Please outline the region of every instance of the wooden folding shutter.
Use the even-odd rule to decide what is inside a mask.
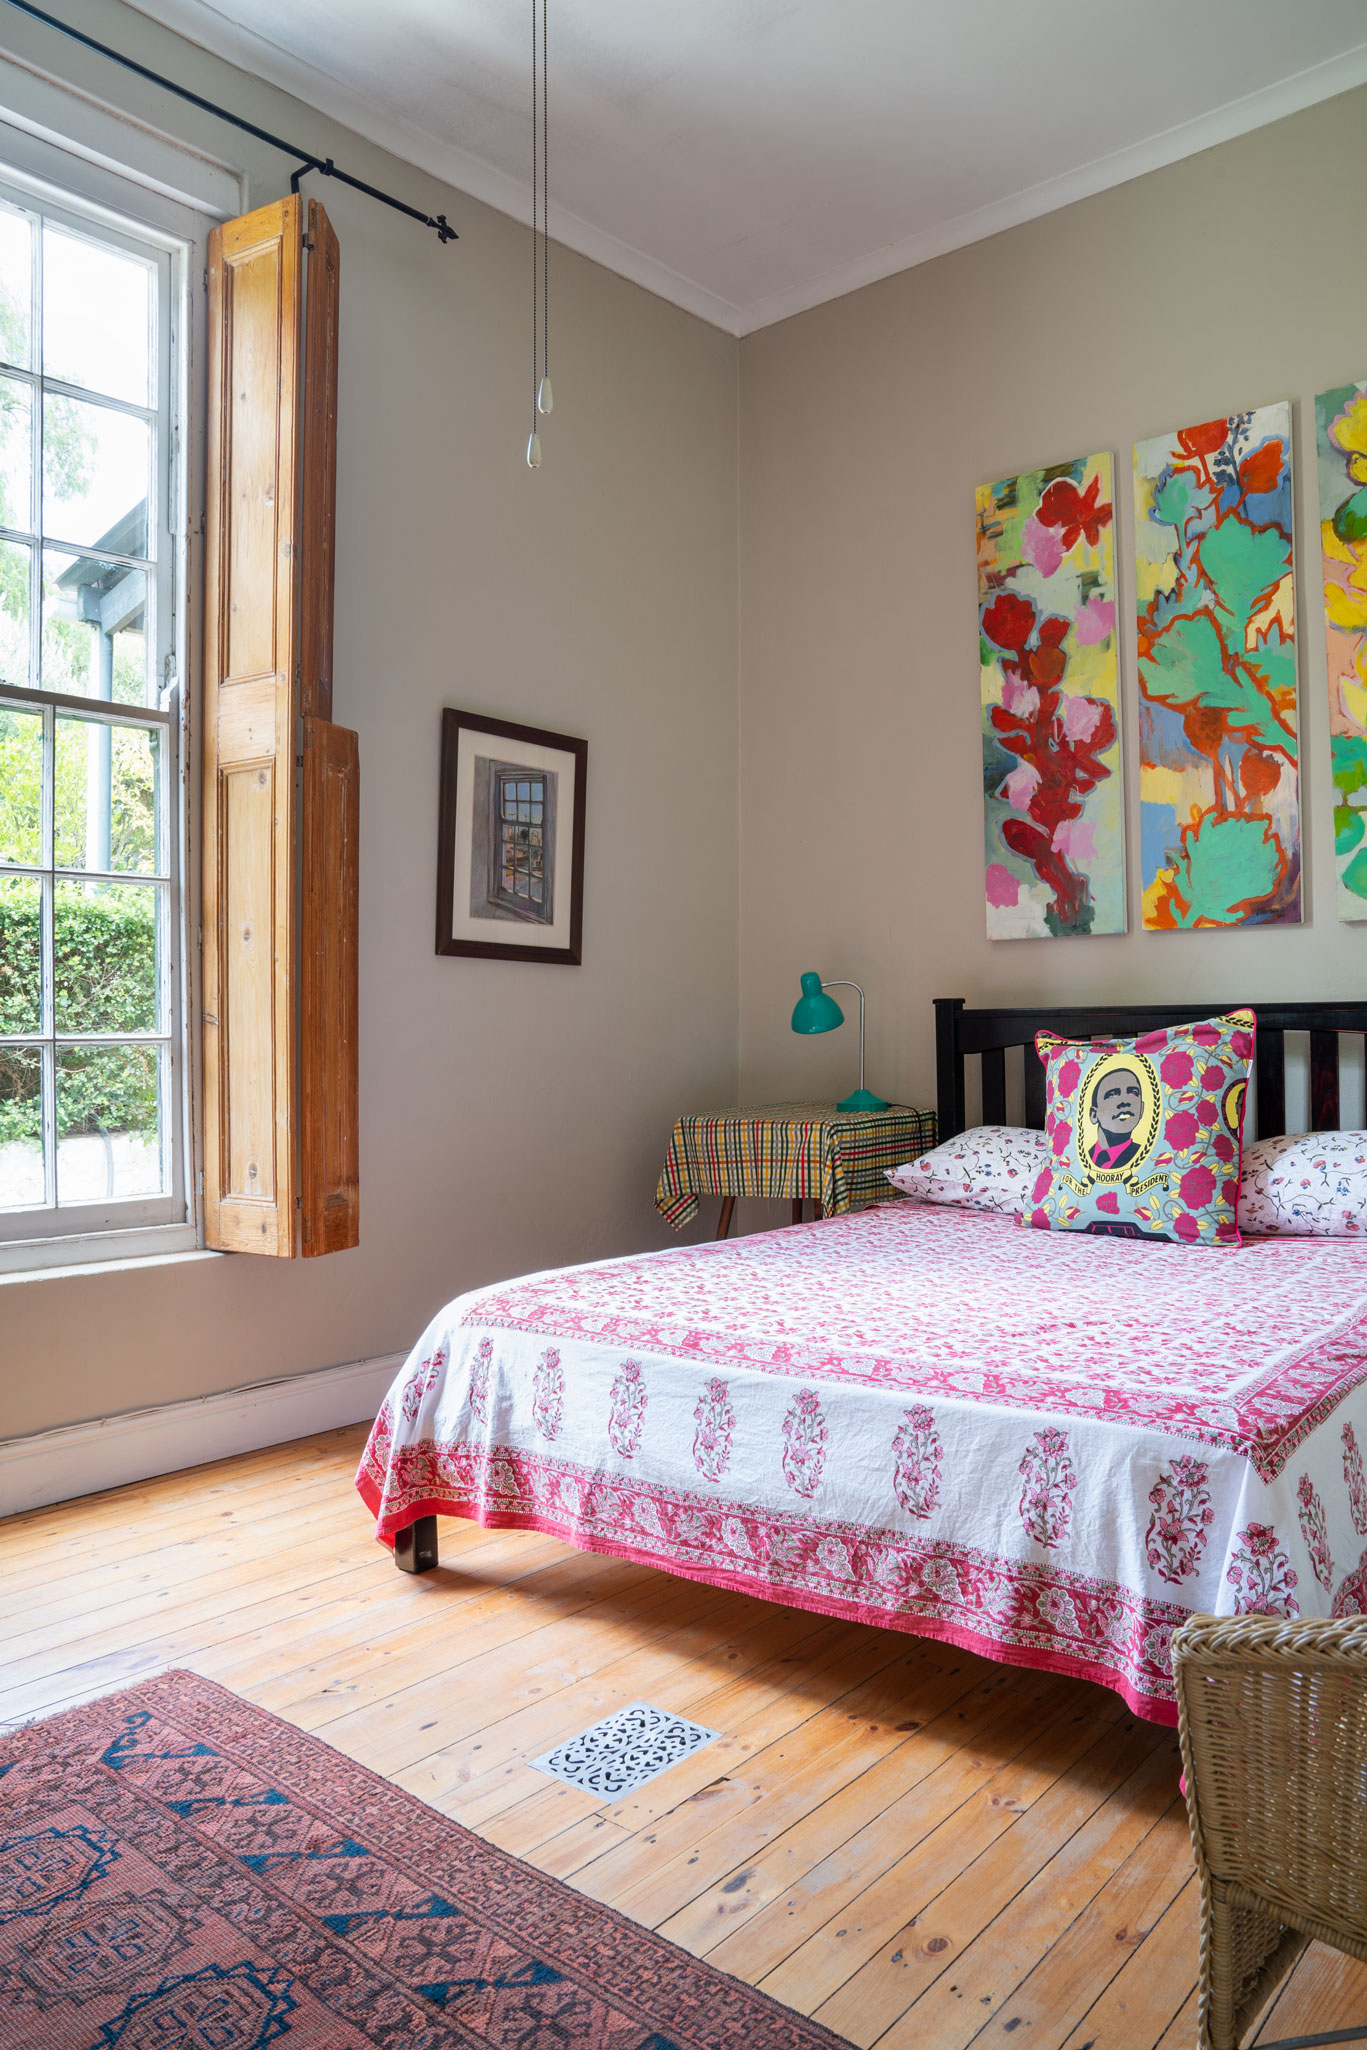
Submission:
[[[211,1247],[291,1257],[358,1243],[356,1012],[357,737],[330,724],[336,419],[337,244],[323,209],[310,201],[308,241],[303,236],[303,202],[294,195],[213,231],[209,269],[210,370],[206,544],[203,908],[206,1241]]]
[[[301,542],[302,886],[301,904],[301,1194],[302,1252],[312,1257],[359,1243],[358,1014],[359,770],[356,734],[331,722],[334,603],[339,252],[336,237],[322,205],[309,201]]]

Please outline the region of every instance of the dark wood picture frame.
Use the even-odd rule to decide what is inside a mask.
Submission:
[[[444,707],[442,714],[436,929],[436,952],[442,955],[574,965],[582,963],[582,929],[586,812],[587,741],[534,727]],[[470,847],[457,848],[457,795],[463,733],[476,733],[513,744],[510,753],[520,744],[558,752],[572,759],[574,766],[574,794],[568,878],[557,873],[549,879],[557,895],[568,886],[570,893],[569,942],[563,947],[452,937],[457,884],[457,860],[461,862],[460,888],[468,887]],[[501,921],[491,921],[496,932]]]

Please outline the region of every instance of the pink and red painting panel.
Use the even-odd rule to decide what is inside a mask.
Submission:
[[[987,932],[990,938],[1060,937],[1123,932],[1126,927],[1123,797],[1120,758],[1112,460],[1108,453],[1074,459],[977,488],[979,627],[985,819]]]

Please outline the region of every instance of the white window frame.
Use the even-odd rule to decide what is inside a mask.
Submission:
[[[158,604],[174,622],[160,702],[174,764],[166,779],[170,906],[163,942],[171,990],[170,1047],[165,1094],[170,1195],[152,1199],[85,1203],[44,1210],[0,1212],[0,1275],[97,1262],[194,1251],[203,1244],[198,1209],[195,1036],[190,1030],[196,962],[191,945],[200,865],[191,834],[192,617],[197,621],[203,568],[190,549],[202,500],[203,280],[209,230],[223,205],[211,202],[212,212],[189,207],[136,166],[127,177],[110,168],[106,131],[125,133],[113,117],[50,85],[43,89],[70,110],[75,131],[87,115],[102,149],[61,148],[31,123],[15,127],[5,116],[27,74],[0,69],[0,188],[20,203],[102,229],[115,242],[121,233],[157,253],[167,294],[165,385],[167,446],[159,451]],[[6,688],[11,703],[31,703],[49,723],[60,707],[90,716],[103,701]],[[137,724],[140,708],[114,705],[110,717]]]

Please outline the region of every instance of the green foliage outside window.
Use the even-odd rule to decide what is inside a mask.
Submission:
[[[75,892],[54,911],[54,954],[63,1009],[90,1021],[90,1029],[113,1032],[146,1030],[149,1026],[149,992],[155,991],[155,891],[120,887],[115,893],[88,896]],[[128,1132],[154,1139],[158,1126],[156,1050],[144,1047],[67,1049],[59,1053],[58,1138],[87,1133]],[[31,1030],[41,1011],[38,893],[0,893],[0,1031]],[[0,1145],[17,1140],[41,1143],[41,1111],[32,1050],[0,1046]]]
[[[149,874],[157,868],[155,767],[159,736],[155,730],[114,727],[111,740],[110,861],[114,871]],[[42,765],[36,717],[0,704],[0,860],[37,864],[40,858],[41,784]],[[55,756],[54,817],[57,865],[80,868],[84,861],[87,791],[86,770],[87,748],[95,730],[92,722],[59,720]]]

